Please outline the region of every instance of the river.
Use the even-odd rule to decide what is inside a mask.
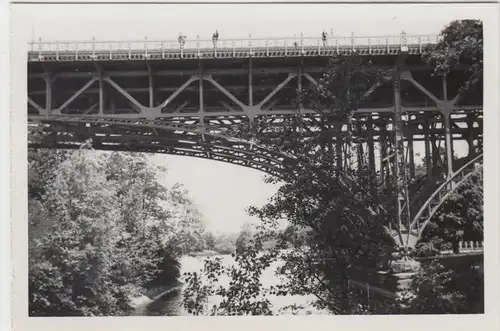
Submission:
[[[171,294],[150,303],[141,305],[136,310],[134,315],[151,316],[191,316],[182,306],[182,287],[177,293]],[[320,311],[311,306],[310,302],[315,298],[312,296],[269,296],[268,298],[271,302],[273,306],[273,311],[277,312],[281,308],[287,305],[294,304],[301,305],[306,308],[299,313],[306,315],[326,314],[326,312]],[[203,261],[206,257],[192,257],[186,256],[181,259],[181,274],[188,272],[199,272],[203,267]],[[276,263],[265,270],[261,277],[261,281],[264,287],[279,284],[280,279],[274,275],[277,265]],[[220,255],[226,265],[230,265],[235,262],[230,255]],[[209,307],[220,302],[221,298],[216,296],[208,298],[208,303]],[[230,282],[226,276],[219,279],[221,285],[226,285]]]

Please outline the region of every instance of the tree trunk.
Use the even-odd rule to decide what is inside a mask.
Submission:
[[[452,249],[454,254],[459,254],[459,244],[458,240],[454,240],[450,243],[452,244]]]

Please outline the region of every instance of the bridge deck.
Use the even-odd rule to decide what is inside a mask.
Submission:
[[[146,39],[142,41],[83,41],[77,42],[71,41],[35,42],[31,43],[28,61],[108,61],[156,59],[229,58],[291,57],[314,56],[332,56],[338,54],[384,55],[397,54],[402,47],[407,47],[409,54],[421,54],[429,45],[433,45],[439,37],[419,35],[409,36],[402,34],[398,36],[370,37],[332,37],[325,40],[318,38],[292,38],[288,37],[282,38],[253,39],[249,38],[239,39],[219,39],[216,44],[213,40],[194,40],[186,39],[182,41],[163,41],[159,40],[151,41]]]

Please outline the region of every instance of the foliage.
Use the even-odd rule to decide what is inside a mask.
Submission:
[[[353,121],[352,115],[359,107],[367,90],[382,79],[388,73],[371,70],[370,64],[357,57],[335,59],[316,87],[299,93],[298,105],[311,108],[325,115],[312,124],[309,118],[299,115],[281,119],[275,125],[255,119],[252,127],[239,129],[241,137],[249,136],[260,145],[274,151],[287,154],[289,164],[279,178],[285,183],[263,208],[251,208],[250,213],[261,219],[260,233],[245,250],[237,251],[235,257],[240,269],[226,268],[209,263],[204,273],[208,280],[208,284],[203,284],[203,278],[197,275],[189,278],[184,304],[195,314],[207,312],[202,303],[206,295],[215,293],[224,296],[223,302],[212,308],[211,313],[268,314],[269,303],[259,295],[266,289],[253,288],[263,267],[274,261],[280,264],[277,273],[283,277],[283,284],[267,290],[280,295],[314,295],[317,299],[314,305],[318,308],[341,314],[355,313],[358,306],[351,303],[348,282],[357,268],[374,268],[384,263],[385,257],[395,244],[382,226],[389,223],[388,215],[380,210],[376,196],[370,193],[379,190],[373,181],[374,177],[367,169],[367,165],[359,164],[352,158],[359,142],[352,137],[357,127]],[[279,231],[278,222],[283,219],[288,220],[294,228],[310,228],[308,246],[298,242],[290,249],[285,249],[292,241],[295,231]],[[231,279],[229,291],[215,287],[216,278],[222,274]],[[262,247],[262,240],[278,239],[278,245],[272,249],[258,254]],[[336,126],[340,124],[347,126],[348,130],[338,138],[334,137]],[[275,139],[261,133],[270,131],[280,132]],[[306,125],[309,131],[307,139],[303,134]],[[197,289],[203,289],[201,297],[196,296]],[[279,179],[271,177],[267,181],[275,182]],[[240,295],[243,299],[242,303],[236,303]]]
[[[407,313],[430,314],[447,314],[480,313],[484,313],[484,276],[481,271],[469,266],[458,269],[454,269],[446,268],[435,260],[422,269],[413,279],[409,290],[419,295],[411,301],[403,312]]]
[[[458,245],[459,241],[482,241],[484,228],[484,210],[483,203],[484,199],[483,184],[483,175],[481,171],[480,173],[471,176],[454,191],[442,205],[426,228],[423,234],[423,239],[429,241],[443,240],[451,243],[454,252],[458,253],[459,246]]]
[[[230,236],[221,235],[216,237],[215,245],[214,250],[219,253],[222,254],[230,254],[234,253],[236,249],[235,240],[235,239],[230,237]]]
[[[248,224],[244,224],[237,239],[235,243],[236,249],[236,251],[240,252],[246,250],[253,235],[250,227]]]
[[[178,254],[187,254],[193,252],[204,250],[204,235],[205,229],[203,217],[192,200],[189,197],[187,191],[183,189],[181,185],[177,184],[170,189],[166,200],[166,207],[175,221],[171,226],[169,230],[168,240],[175,249]]]
[[[98,316],[126,314],[130,309],[130,298],[144,291],[145,287],[172,282],[179,276],[179,263],[177,259],[178,243],[170,239],[171,230],[185,231],[197,215],[191,205],[188,219],[183,209],[188,199],[184,191],[167,189],[159,183],[159,176],[164,170],[149,163],[147,157],[141,154],[103,153],[87,150],[85,146],[81,150],[70,152],[47,150],[31,150],[29,154],[30,173],[29,180],[30,197],[29,204],[30,237],[29,254],[30,316]]]
[[[209,232],[206,232],[204,236],[204,240],[206,249],[211,250],[215,250],[216,240],[216,239],[213,233]]]
[[[452,22],[441,31],[441,38],[436,48],[429,51],[424,54],[424,59],[434,68],[436,73],[440,75],[449,73],[454,68],[460,65],[467,65],[468,80],[462,88],[462,93],[474,87],[482,87],[483,81],[483,21],[466,19],[467,20],[457,20]]]
[[[58,168],[59,166],[71,153],[70,151],[62,150],[38,149],[34,150],[30,149],[28,151],[28,179],[29,177],[28,186],[29,198],[40,199],[45,192],[45,186],[54,179],[55,174],[54,170]]]
[[[252,245],[245,250],[235,254],[235,264],[230,266],[225,266],[220,258],[213,259],[209,258],[205,259],[204,273],[205,279],[201,279],[201,276],[197,273],[185,273],[186,285],[183,304],[189,313],[196,315],[204,314],[217,315],[272,315],[270,300],[265,297],[270,293],[267,289],[262,289],[262,285],[259,278],[265,268],[269,266],[273,256],[270,254],[259,254],[258,250]],[[209,297],[218,295],[223,297],[222,303],[210,307],[205,306]],[[230,277],[229,286],[225,287],[218,282],[221,275],[226,275]]]

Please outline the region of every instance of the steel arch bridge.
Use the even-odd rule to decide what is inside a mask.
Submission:
[[[28,55],[28,124],[44,128],[41,139],[29,141],[29,146],[36,148],[77,148],[85,141],[91,138],[95,149],[175,154],[218,160],[277,174],[283,169],[287,156],[255,144],[250,140],[234,138],[233,126],[263,119],[269,127],[280,128],[285,118],[299,114],[313,126],[323,115],[311,109],[299,108],[294,103],[297,89],[317,84],[332,57],[357,55],[368,59],[376,69],[395,69],[395,74],[365,92],[366,99],[355,114],[356,134],[364,140],[367,152],[360,157],[373,169],[389,169],[392,150],[402,158],[402,143],[408,151],[409,177],[416,178],[414,144],[425,144],[425,159],[429,180],[444,171],[449,179],[454,175],[453,141],[467,141],[469,148],[469,160],[482,135],[482,91],[474,91],[464,96],[458,92],[466,78],[462,68],[441,77],[435,77],[421,59],[425,49],[434,47],[437,36],[409,36],[403,34],[393,37],[366,37],[330,38],[325,41],[315,38],[276,38],[266,39],[149,41],[127,42],[50,42],[40,41],[32,43]],[[398,228],[409,237],[418,227],[409,218],[400,222]],[[333,123],[338,135],[347,130],[346,123]],[[444,158],[439,149],[441,142],[445,142],[446,151]],[[400,239],[402,246],[410,241]],[[402,215],[403,202],[398,213]]]

